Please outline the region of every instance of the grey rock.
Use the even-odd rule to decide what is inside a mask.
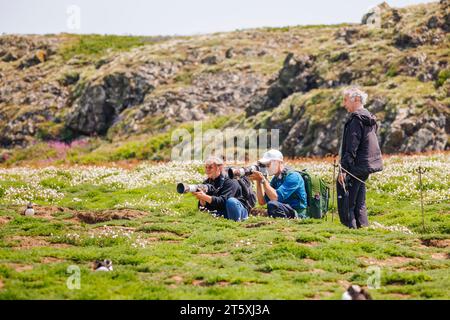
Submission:
[[[235,55],[234,49],[232,48],[230,48],[226,50],[225,57],[228,59],[230,59],[234,57]]]
[[[116,73],[105,76],[101,84],[91,85],[86,89],[74,108],[73,112],[69,113],[66,122],[67,127],[77,132],[85,134],[104,134],[121,112],[128,107],[141,103],[148,92],[155,88],[143,78],[135,74]]]
[[[394,38],[394,44],[397,48],[402,49],[415,48],[423,44],[422,39],[417,35],[407,34],[403,33],[401,34],[400,34]]]
[[[441,24],[438,17],[437,16],[433,16],[428,20],[427,25],[427,27],[430,29],[434,29],[439,27]]]
[[[350,59],[350,54],[348,52],[344,51],[345,52],[341,52],[335,55],[330,58],[330,62],[334,62],[345,61]]]
[[[214,55],[210,55],[202,59],[201,62],[202,64],[215,65],[219,63],[219,59],[218,57]]]
[[[16,61],[18,58],[15,54],[11,52],[8,52],[2,56],[2,61],[7,62],[9,62]]]
[[[314,65],[315,56],[306,56],[296,57],[291,53],[286,56],[282,69],[279,72],[278,76],[268,89],[266,94],[262,97],[255,97],[255,100],[250,102],[246,110],[247,117],[253,115],[258,112],[271,109],[279,105],[283,99],[295,92],[306,92],[314,88],[317,88],[323,81],[320,77]]]
[[[338,40],[341,40],[345,42],[345,43],[349,45],[359,38],[359,30],[355,28],[350,28],[347,27],[339,29],[335,34],[335,38]]]

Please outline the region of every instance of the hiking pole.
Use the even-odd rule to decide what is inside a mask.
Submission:
[[[420,165],[418,169],[419,177],[420,194],[421,198],[421,207],[422,219],[423,231],[425,234],[425,229],[424,212],[423,194],[422,176],[422,173],[424,173],[421,166]]]
[[[348,174],[360,182],[366,185],[367,186],[366,182],[360,179],[354,175],[344,168],[339,164],[340,173],[342,172],[341,169]]]
[[[334,212],[336,207],[335,206],[335,197],[336,179],[336,158],[334,159],[333,168],[333,177],[332,194],[332,202],[333,210],[331,211],[332,217],[331,221],[333,222],[334,220]]]

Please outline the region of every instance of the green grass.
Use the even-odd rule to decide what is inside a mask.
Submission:
[[[446,80],[450,78],[450,69],[445,69],[447,70],[441,70],[438,75],[438,78],[436,82],[436,87],[439,87],[443,85],[446,81]]]
[[[180,142],[172,140],[172,134],[177,130],[186,130],[192,134],[194,129],[194,123],[183,123],[166,132],[149,135],[145,135],[138,138],[134,137],[128,140],[118,142],[115,146],[105,143],[95,150],[87,152],[78,152],[75,150],[68,155],[67,162],[74,163],[90,164],[105,161],[115,161],[132,159],[160,161],[163,160],[170,160],[172,147]],[[234,118],[227,116],[222,116],[212,119],[202,125],[203,130],[224,128],[228,122]]]
[[[267,27],[263,28],[264,31],[269,32],[287,32],[295,30],[303,30],[314,29],[335,28],[339,28],[352,26],[352,24],[346,23],[342,23],[338,24],[331,24],[301,25],[293,26],[273,27]]]
[[[108,51],[126,51],[132,48],[153,43],[152,38],[140,36],[130,36],[104,35],[93,34],[89,35],[70,35],[68,44],[61,48],[60,53],[64,60],[67,61],[76,56],[98,57],[104,54]]]
[[[339,224],[336,214],[324,220],[288,220],[254,217],[240,224],[197,211],[195,199],[190,194],[174,200],[174,185],[169,184],[133,189],[115,189],[87,184],[73,187],[65,182],[70,176],[41,180],[46,187],[59,187],[66,196],[53,204],[67,209],[45,217],[24,217],[19,214],[20,207],[4,204],[0,208],[0,280],[3,286],[0,290],[0,299],[313,299],[338,299],[349,283],[366,285],[369,275],[366,268],[373,264],[381,267],[381,288],[370,290],[375,299],[448,299],[450,284],[448,273],[450,265],[448,248],[430,245],[426,241],[449,241],[449,204],[440,203],[426,206],[426,232],[422,234],[420,210],[413,204],[368,192],[369,219],[389,225],[400,223],[415,231],[413,235],[374,229],[349,230]],[[164,206],[142,207],[147,215],[131,220],[115,220],[93,224],[81,223],[73,218],[76,210],[95,210],[110,209],[120,202],[140,199],[144,196],[153,201],[163,201]],[[131,239],[123,237],[90,237],[105,226],[117,229],[122,227],[133,228],[134,234]],[[81,289],[69,290],[66,285],[69,274],[66,269],[72,265],[79,266],[81,274]],[[115,271],[107,273],[95,273],[89,268],[92,261],[107,258],[112,259]],[[137,237],[148,241],[145,249],[130,245]],[[43,242],[26,246],[31,239]],[[43,201],[35,201],[42,205],[51,205]],[[76,239],[69,235],[75,233],[80,236]]]

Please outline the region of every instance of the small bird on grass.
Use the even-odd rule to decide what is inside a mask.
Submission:
[[[108,259],[104,259],[106,260],[95,260],[93,267],[94,271],[112,271],[113,269],[112,265],[112,261]]]
[[[342,300],[372,300],[372,298],[370,294],[365,290],[359,286],[357,285],[351,285],[347,290],[347,291],[343,293],[342,298]]]
[[[35,212],[33,208],[33,205],[30,201],[27,205],[27,207],[24,211],[23,214],[26,216],[32,216],[36,213]]]

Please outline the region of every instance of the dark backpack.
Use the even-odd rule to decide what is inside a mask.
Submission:
[[[329,205],[330,191],[329,187],[323,179],[318,176],[308,173],[305,169],[301,171],[297,171],[302,177],[304,181],[306,194],[307,194],[307,206],[306,215],[311,218],[320,219],[324,217],[329,209]]]
[[[255,207],[257,200],[256,194],[253,189],[252,183],[251,182],[247,176],[243,176],[237,180],[242,190],[242,196],[246,202],[249,210]]]

